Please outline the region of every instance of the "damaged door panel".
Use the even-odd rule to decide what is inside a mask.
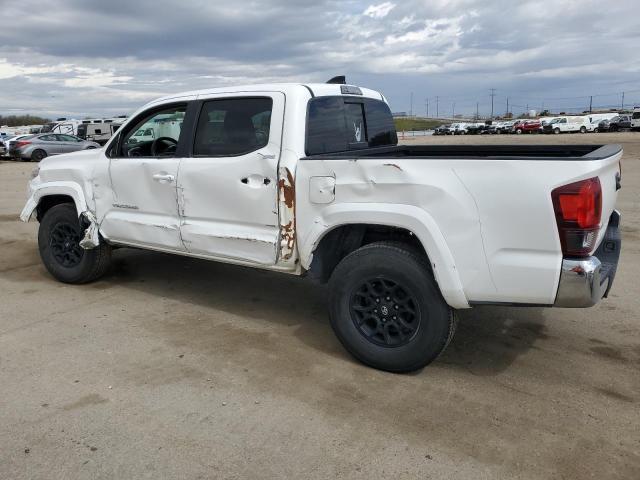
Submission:
[[[189,253],[224,259],[232,259],[263,265],[274,265],[276,261],[279,232],[278,205],[278,169],[284,113],[284,94],[277,92],[252,92],[251,96],[234,97],[213,95],[201,99],[192,153],[191,157],[182,159],[178,179],[182,238]]]
[[[141,114],[140,119],[134,122],[123,133],[120,147],[113,152],[109,165],[109,176],[111,180],[113,197],[100,226],[101,233],[111,241],[178,251],[185,250],[180,234],[176,183],[180,161],[181,145],[181,131],[187,104],[181,103],[167,108],[155,109],[150,112]],[[156,133],[153,141],[135,141],[135,133],[141,129],[153,129]]]

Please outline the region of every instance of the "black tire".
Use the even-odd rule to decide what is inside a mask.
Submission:
[[[48,210],[42,219],[39,227],[38,238],[39,250],[42,261],[51,275],[58,280],[65,283],[78,284],[88,283],[102,276],[108,268],[111,256],[111,248],[103,239],[98,247],[88,250],[83,249],[78,245],[84,232],[80,225],[75,205],[68,203],[55,206]]]
[[[523,130],[521,129],[516,129],[516,134],[518,134],[518,135],[523,133]]]
[[[32,152],[31,157],[30,157],[32,162],[38,162],[47,157],[47,153],[43,150],[41,149],[37,149]]]
[[[378,242],[361,247],[344,258],[335,269],[329,281],[330,311],[331,324],[337,337],[349,353],[362,362],[374,368],[399,373],[415,371],[424,367],[435,360],[444,351],[455,333],[456,319],[454,312],[445,302],[432,275],[427,257],[405,245],[396,243]]]
[[[553,131],[554,134],[559,134],[561,133],[560,129],[556,127]]]
[[[585,134],[587,131],[586,127],[585,126],[581,126],[580,128],[580,132],[581,134]]]

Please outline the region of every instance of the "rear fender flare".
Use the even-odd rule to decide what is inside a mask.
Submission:
[[[399,204],[351,203],[342,203],[328,207],[322,211],[321,216],[313,221],[311,231],[302,237],[298,246],[302,265],[305,269],[309,269],[313,256],[313,252],[324,236],[333,229],[344,225],[355,224],[371,224],[402,228],[412,232],[422,244],[428,256],[433,269],[434,275],[445,301],[453,308],[470,308],[451,252],[437,224],[428,212],[416,206]]]

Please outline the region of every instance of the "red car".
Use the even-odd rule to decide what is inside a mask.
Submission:
[[[515,126],[514,131],[516,134],[529,133],[539,133],[541,129],[541,122],[537,120],[528,120],[516,125]]]

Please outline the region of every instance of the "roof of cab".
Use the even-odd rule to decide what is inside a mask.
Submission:
[[[331,96],[338,95],[373,98],[387,102],[384,97],[380,92],[362,87],[358,87],[361,91],[363,95],[355,95],[343,94],[341,91],[341,84],[314,83],[300,84],[302,83],[274,83],[272,84],[261,84],[221,87],[182,92],[162,97],[151,101],[147,105],[173,100],[177,100],[184,97],[201,96],[220,94],[229,94],[249,92],[261,92],[278,91],[287,95],[302,94],[306,91],[309,96]]]

